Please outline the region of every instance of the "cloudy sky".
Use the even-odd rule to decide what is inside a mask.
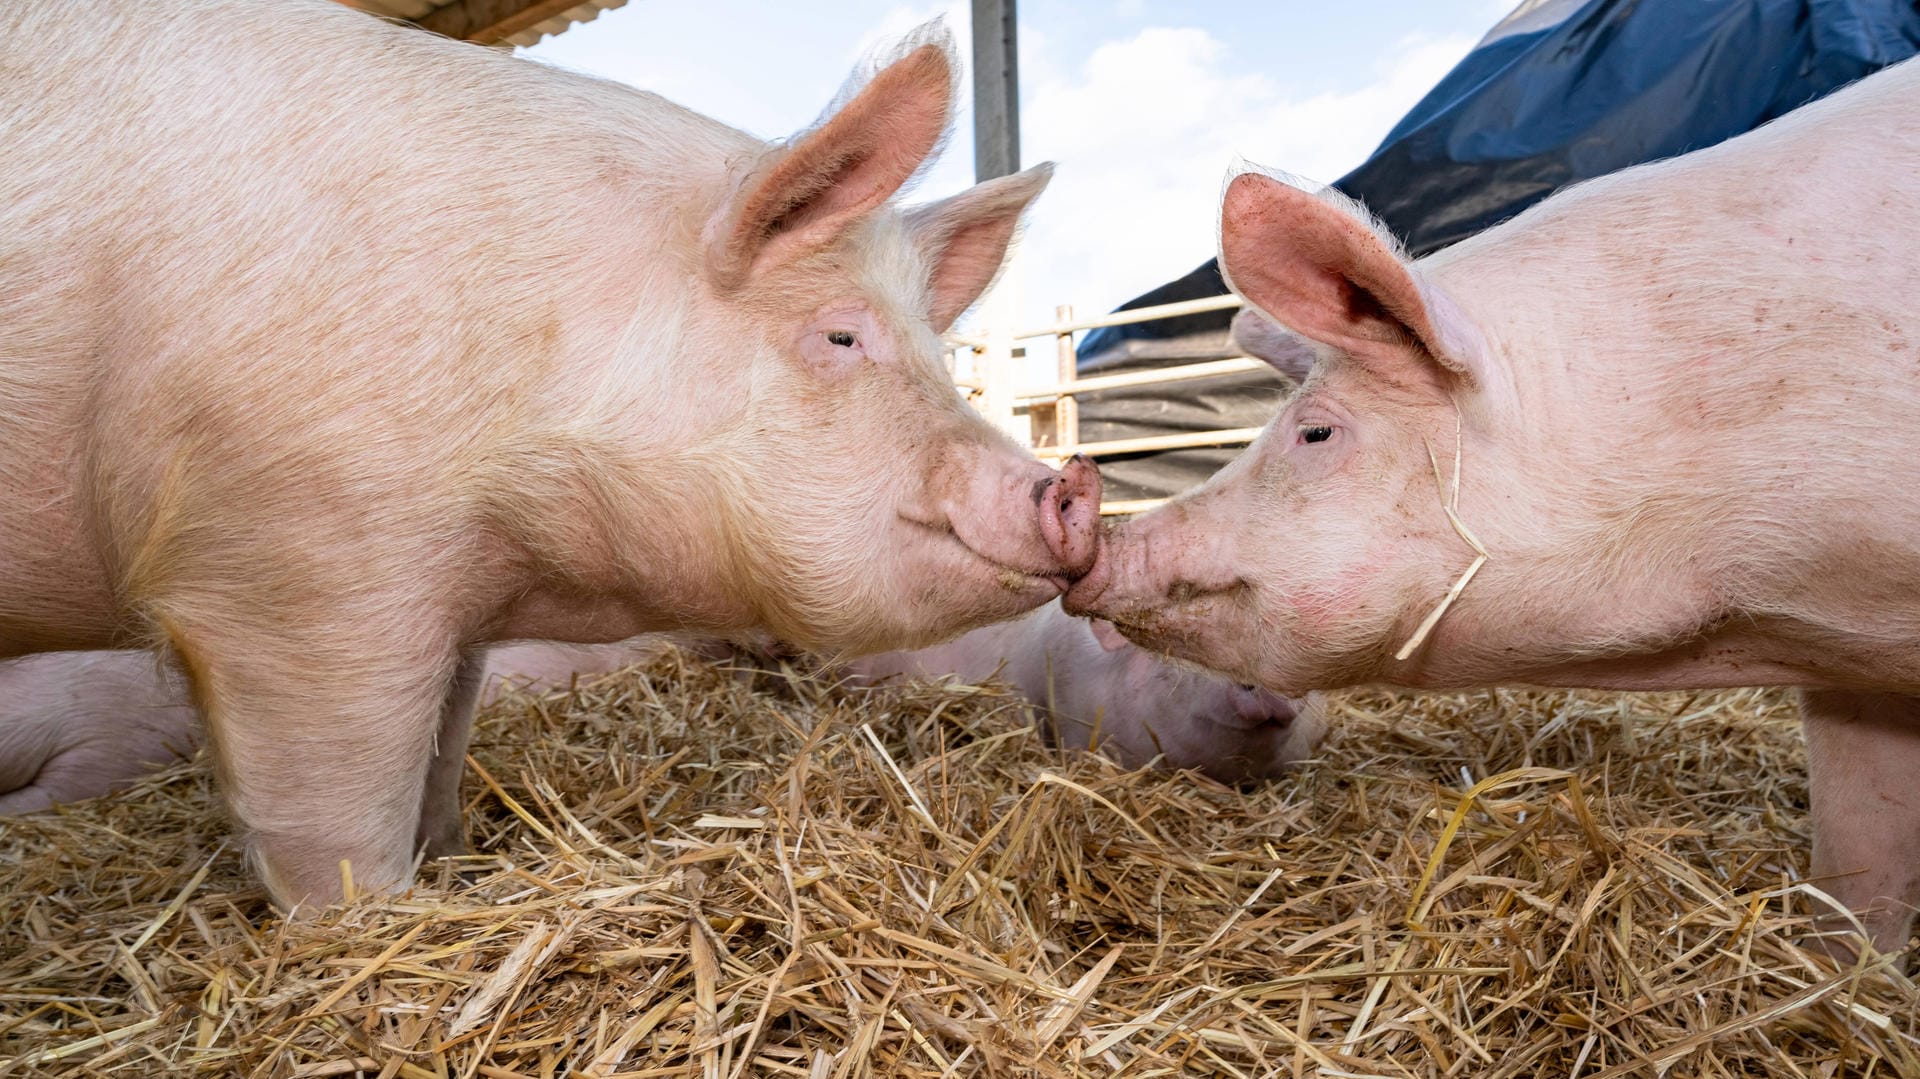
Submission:
[[[1361,162],[1396,121],[1516,0],[1266,0],[1260,3],[1145,0],[1020,0],[1022,164],[1056,161],[1056,179],[1031,216],[1021,255],[1019,306],[1023,327],[1049,321],[1054,304],[1073,303],[1079,312],[1104,311],[1191,268],[1212,254],[1214,217],[1221,179],[1235,155],[1327,182]],[[967,3],[848,0],[809,4],[781,0],[629,0],[628,5],[523,52],[529,56],[641,86],[763,137],[783,137],[813,122],[863,54],[927,19],[944,14],[967,54]],[[947,154],[913,194],[915,201],[949,194],[972,182],[970,116],[963,111]]]

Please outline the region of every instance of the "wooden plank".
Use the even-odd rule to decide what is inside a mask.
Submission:
[[[1247,358],[1233,358],[1172,367],[1156,368],[1103,376],[1092,376],[1062,381],[1053,385],[1015,389],[1014,396],[1016,405],[1048,402],[1063,395],[1091,393],[1111,389],[1152,385],[1260,371],[1269,367],[1263,361]]]
[[[1251,443],[1261,432],[1262,428],[1254,427],[1150,436],[1079,444],[1075,451],[1093,457],[1180,449],[1211,447]],[[1035,455],[1044,460],[1054,460],[1069,456],[1053,446],[1035,449]]]
[[[1055,444],[1064,452],[1074,452],[1079,442],[1078,431],[1079,427],[1078,404],[1072,395],[1077,378],[1077,355],[1072,333],[1067,331],[1056,337],[1056,376],[1060,382],[1059,394],[1055,408]],[[1058,305],[1055,312],[1056,320],[1061,323],[1070,323],[1074,320],[1072,305]]]
[[[972,0],[972,14],[974,106],[974,141],[977,182],[1017,172],[1020,168],[1016,0]]]
[[[495,44],[579,5],[584,0],[455,0],[418,19],[418,24],[426,29],[446,36],[488,45]]]

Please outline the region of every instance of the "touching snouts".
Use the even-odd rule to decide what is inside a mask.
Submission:
[[[1101,479],[1091,459],[1077,453],[1066,462],[1057,474],[1035,485],[1033,495],[1039,511],[1041,532],[1049,551],[1066,576],[1078,579],[1093,567],[1098,552]]]

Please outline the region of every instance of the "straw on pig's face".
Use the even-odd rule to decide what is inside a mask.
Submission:
[[[1112,620],[1131,640],[1284,693],[1377,679],[1475,554],[1456,533],[1421,449],[1423,438],[1452,452],[1455,432],[1429,407],[1367,399],[1373,381],[1364,371],[1334,364],[1313,377],[1250,448],[1200,489],[1114,531],[1096,571],[1073,590],[1068,602]]]

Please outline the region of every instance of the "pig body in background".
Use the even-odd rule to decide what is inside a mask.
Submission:
[[[1315,695],[1300,701],[1175,664],[1127,641],[1102,624],[1068,615],[1051,603],[1017,619],[980,628],[954,641],[924,649],[888,653],[846,661],[845,668],[865,682],[876,682],[893,677],[1005,681],[1036,706],[1036,716],[1065,748],[1086,749],[1093,745],[1126,766],[1138,767],[1160,758],[1171,768],[1193,768],[1227,783],[1275,776],[1287,765],[1310,757],[1326,730],[1322,707]]]
[[[1920,64],[1908,61],[1726,144],[1573,187],[1508,222],[1415,264],[1349,203],[1249,172],[1229,183],[1222,209],[1221,263],[1239,293],[1318,351],[1312,375],[1257,442],[1201,489],[1115,530],[1098,567],[1069,593],[1067,608],[1110,617],[1133,639],[1285,692],[1363,683],[1450,687],[1509,682],[1639,689],[1802,685],[1816,837],[1813,868],[1885,949],[1903,945],[1920,884],[1920,356]],[[1489,557],[1422,640],[1422,625],[1479,556],[1442,509],[1457,485],[1457,517]]]
[[[1130,767],[1161,758],[1169,767],[1194,768],[1227,783],[1274,776],[1285,766],[1309,757],[1326,731],[1321,705],[1314,695],[1298,702],[1174,665],[1062,611],[1056,602],[1009,623],[986,626],[940,646],[860,658],[841,666],[869,684],[896,676],[919,678],[1005,679],[1036,706],[1035,717],[1066,748],[1088,749],[1097,731],[1099,749]],[[144,651],[50,652],[0,663],[0,814],[29,812],[117,791],[158,765],[192,754],[201,740],[200,723],[182,679]],[[479,700],[488,704],[510,686],[530,693],[563,690],[574,682],[650,661],[676,646],[721,661],[737,653],[723,642],[655,634],[607,644],[508,642],[488,648]]]
[[[1166,767],[1195,769],[1226,783],[1271,777],[1311,756],[1326,732],[1323,704],[1315,694],[1298,701],[1171,662],[1126,640],[1103,623],[1068,615],[1052,602],[1015,619],[981,627],[951,641],[925,648],[878,653],[824,665],[869,686],[896,678],[974,682],[1001,679],[1035,705],[1034,718],[1060,746],[1071,749],[1097,748],[1124,765],[1137,768],[1159,759]],[[574,678],[614,671],[660,654],[669,638],[654,636],[606,645],[568,645],[524,641],[490,650],[485,694],[490,699],[509,683],[534,692],[566,688]],[[727,657],[730,645],[681,637],[671,642],[717,660]],[[733,650],[743,662],[758,662],[762,653],[752,648]]]
[[[151,652],[127,650],[43,652],[0,662],[0,815],[27,813],[117,792],[154,769],[194,755],[204,740],[203,724],[183,676]],[[488,705],[512,685],[534,693],[566,688],[575,678],[588,679],[656,658],[672,647],[700,644],[656,633],[614,643],[582,644],[517,641],[488,647],[477,701]],[[701,650],[717,656],[723,646],[710,644]]]
[[[47,652],[0,662],[0,815],[32,812],[105,794],[123,788],[153,768],[192,756],[201,742],[200,722],[182,678],[150,652],[123,651]]]
[[[952,108],[954,62],[944,37],[911,41],[817,126],[780,145],[764,142],[651,95],[388,24],[324,0],[135,0],[103,6],[19,0],[0,8],[0,145],[0,656],[164,642],[178,656],[209,730],[225,795],[272,895],[283,905],[337,898],[343,860],[367,890],[403,885],[418,853],[453,850],[459,830],[455,789],[485,642],[518,638],[605,641],[665,629],[724,635],[756,629],[814,648],[865,650],[928,643],[1052,600],[1092,560],[1098,479],[1084,460],[1054,474],[965,407],[942,364],[938,336],[989,284],[1044,166],[905,213],[888,201],[940,142]]]

